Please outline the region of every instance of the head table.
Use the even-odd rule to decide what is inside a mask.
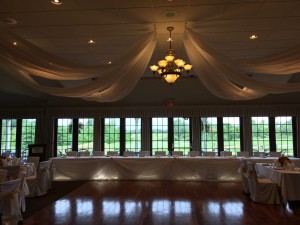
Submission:
[[[53,180],[59,181],[74,180],[167,180],[190,181],[210,181],[233,182],[241,182],[241,177],[238,171],[241,164],[241,160],[255,160],[258,162],[261,160],[266,161],[262,158],[250,158],[246,159],[235,157],[165,157],[129,157],[115,156],[111,157],[104,156],[100,157],[58,157],[52,158],[54,167],[53,176]],[[267,159],[273,161],[275,159]]]

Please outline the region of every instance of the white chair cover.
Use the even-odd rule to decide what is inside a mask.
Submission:
[[[27,158],[27,163],[33,163],[35,167],[35,171],[36,173],[39,165],[40,157],[36,156],[30,156],[28,157]]]
[[[29,194],[29,190],[26,181],[26,172],[22,171],[19,174],[20,184],[18,190],[19,188],[19,197],[18,195],[19,206],[18,221],[23,220],[21,212],[25,212],[26,208],[26,204],[25,197]]]
[[[200,156],[200,151],[192,150],[193,151],[189,151],[189,156],[192,157]]]
[[[220,154],[222,157],[228,157],[232,156],[232,152],[230,151],[221,151]]]
[[[16,157],[13,157],[12,160],[12,165],[15,166],[20,165],[21,159]]]
[[[240,152],[237,152],[237,157],[249,157],[250,156],[248,151],[244,151]]]
[[[124,157],[129,156],[135,156],[135,152],[131,151],[125,151],[123,152],[123,156],[126,156]]]
[[[281,156],[281,152],[276,152],[270,151],[269,153],[269,157],[280,157]]]
[[[166,156],[166,151],[155,151],[155,156]]]
[[[34,176],[26,177],[26,181],[29,189],[29,192],[28,197],[41,196],[47,194],[49,187],[49,183],[51,182],[51,178],[50,173],[52,162],[50,159],[49,161],[45,161],[41,164],[42,166],[38,168],[38,171],[36,176]]]
[[[215,152],[211,152],[207,151],[208,152],[204,152],[201,154],[205,157],[214,157],[215,156]]]
[[[93,156],[104,156],[104,151],[93,151]]]
[[[238,168],[238,172],[240,175],[242,183],[242,189],[245,194],[249,194],[249,186],[247,176],[247,161],[245,160],[241,160],[241,165],[239,169]]]
[[[79,156],[83,156],[86,157],[90,156],[90,152],[87,150],[85,151],[83,151],[79,152]]]
[[[118,156],[119,155],[118,151],[107,151],[107,156]]]
[[[256,157],[266,156],[266,153],[264,152],[253,152],[253,156]]]
[[[183,156],[183,151],[173,151],[172,154],[172,156]]]
[[[18,189],[20,185],[21,180],[19,179],[15,179],[17,180],[12,180],[2,183],[0,183],[0,211],[2,212],[3,216],[14,216],[18,217],[18,216],[20,212],[20,208],[18,199],[19,191]]]
[[[139,157],[143,157],[150,156],[150,152],[148,151],[140,151],[139,153]]]
[[[254,202],[257,202],[271,204],[280,204],[279,190],[278,189],[277,184],[266,178],[258,178],[257,175],[255,168],[255,164],[251,162],[247,161],[247,178],[249,187],[250,197]]]
[[[67,152],[66,153],[68,157],[73,157],[77,156],[77,151],[69,151]]]
[[[2,183],[6,181],[7,179],[7,175],[8,171],[5,169],[0,169],[0,183]]]

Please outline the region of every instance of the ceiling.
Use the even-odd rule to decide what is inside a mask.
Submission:
[[[222,54],[233,59],[243,59],[258,58],[279,53],[286,50],[300,45],[300,0],[293,0],[171,0],[83,0],[64,0],[62,5],[53,5],[50,0],[0,0],[0,22],[17,34],[40,48],[54,55],[79,64],[96,65],[112,63],[118,58],[126,53],[143,34],[156,30],[157,44],[149,65],[157,64],[158,60],[164,56],[168,48],[168,26],[175,26],[172,35],[174,48],[176,56],[188,60],[182,41],[186,27],[192,28]],[[147,68],[139,82],[132,92],[124,98],[116,102],[109,103],[89,102],[75,98],[55,97],[30,89],[10,75],[9,69],[0,67],[0,103],[7,105],[39,105],[43,104],[58,105],[162,105],[170,99],[179,105],[190,104],[194,105],[217,104],[297,103],[300,95],[296,93],[269,95],[262,98],[248,101],[229,101],[216,97],[208,91],[193,70],[190,75],[186,75],[173,86],[169,86],[158,78],[153,78],[151,70]],[[248,37],[254,33],[259,37],[253,41]],[[95,44],[87,43],[90,39],[95,40]],[[295,75],[292,79],[298,79]]]

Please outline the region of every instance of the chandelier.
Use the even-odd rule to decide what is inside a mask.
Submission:
[[[164,60],[162,60],[158,61],[158,65],[159,66],[155,65],[150,66],[150,68],[153,73],[154,76],[156,72],[162,77],[163,81],[164,81],[172,85],[174,83],[181,77],[183,70],[187,71],[187,75],[192,68],[192,65],[188,64],[187,64],[181,59],[175,59],[175,53],[172,47],[172,40],[171,33],[174,29],[174,27],[167,27],[167,29],[170,33],[168,41],[169,41],[169,50],[168,50]]]

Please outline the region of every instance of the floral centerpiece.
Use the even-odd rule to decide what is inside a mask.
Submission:
[[[287,169],[291,168],[291,170],[294,166],[294,162],[293,164],[290,159],[287,157],[283,155],[281,156],[276,160],[274,164],[275,164],[276,167],[282,167]]]
[[[291,162],[289,158],[283,155],[279,157],[278,160],[278,161],[282,167],[285,165],[292,163]]]

